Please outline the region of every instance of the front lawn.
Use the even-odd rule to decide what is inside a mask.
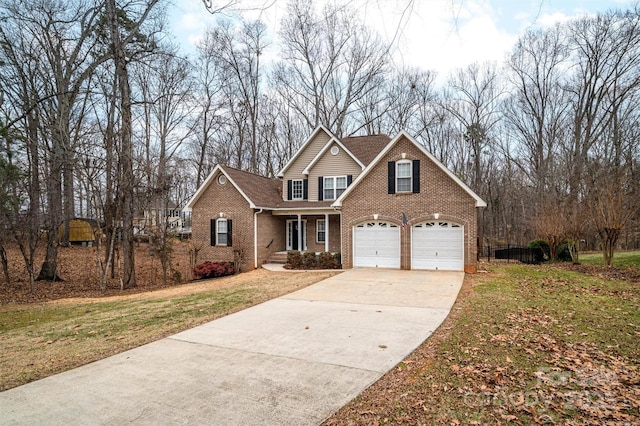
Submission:
[[[614,280],[564,269],[556,265],[531,266],[508,264],[491,264],[488,272],[466,277],[464,287],[451,315],[432,337],[394,369],[326,422],[327,425],[356,424],[366,425],[387,424],[425,425],[494,424],[635,424],[640,415],[640,282]]]
[[[331,272],[313,273],[275,273],[264,270],[256,270],[234,276],[195,282],[191,284],[136,294],[92,299],[79,298],[35,304],[24,304],[0,306],[0,391],[82,365],[159,339],[228,314],[305,287],[335,274]]]
[[[625,268],[640,268],[640,251],[629,251],[627,252],[615,252],[613,258],[613,266]],[[600,266],[604,265],[604,262],[602,253],[589,253],[587,254],[580,254],[579,257],[580,262],[587,264]]]

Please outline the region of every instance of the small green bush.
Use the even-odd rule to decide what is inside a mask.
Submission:
[[[287,252],[287,265],[288,269],[302,269],[303,265],[303,260],[301,252],[296,250],[292,250]]]
[[[557,246],[556,255],[557,260],[562,261],[572,261],[571,253],[570,253],[568,244],[566,241]]]
[[[315,253],[316,252],[305,252],[303,255],[303,263],[304,269],[316,269],[317,267],[317,257]]]
[[[550,247],[548,242],[544,240],[533,240],[528,243],[528,248],[534,249],[538,249],[542,250],[544,260],[546,261],[550,259]]]
[[[338,265],[336,257],[329,252],[323,252],[319,254],[317,263],[319,269],[337,269]]]
[[[289,251],[287,254],[287,263],[285,266],[286,269],[341,269],[341,258],[340,253],[332,254],[329,252],[323,252],[318,255],[314,252],[308,252],[302,253],[298,251]]]

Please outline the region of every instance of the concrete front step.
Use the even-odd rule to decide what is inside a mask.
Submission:
[[[287,252],[276,252],[271,255],[267,261],[267,263],[286,264],[287,262]]]

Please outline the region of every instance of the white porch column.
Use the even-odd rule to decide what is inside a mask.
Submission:
[[[297,222],[298,228],[297,226],[298,232],[298,248],[301,253],[304,249],[303,244],[303,232],[302,225],[301,214],[297,214]]]
[[[329,252],[329,214],[325,212],[325,252]]]

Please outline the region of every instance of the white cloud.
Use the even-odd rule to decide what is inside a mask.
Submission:
[[[474,62],[491,61],[501,62],[523,31],[535,26],[548,26],[571,19],[587,12],[604,11],[619,2],[629,4],[624,0],[595,0],[590,2],[542,0],[378,0],[351,0],[349,4],[366,24],[380,33],[383,38],[394,43],[394,62],[398,67],[413,66],[438,71],[441,80],[450,72]],[[215,24],[217,18],[208,13],[200,0],[180,1],[172,14],[172,25],[173,31],[186,52],[193,52],[195,44],[201,39],[207,27]],[[261,18],[271,31],[272,49],[276,47],[279,22],[286,12],[287,0],[269,1],[267,9],[262,9],[266,0],[241,0],[241,6],[246,9],[244,15],[251,19]],[[320,7],[329,0],[321,0],[314,3]]]
[[[494,61],[502,61],[506,52],[510,49],[517,37],[499,28],[497,24],[497,14],[487,1],[465,1],[458,4],[459,7],[455,8],[455,2],[445,1],[421,2],[417,16],[412,16],[404,30],[404,43],[400,44],[398,58],[405,64],[438,71],[440,80],[444,79],[453,70],[464,67],[473,62]]]

